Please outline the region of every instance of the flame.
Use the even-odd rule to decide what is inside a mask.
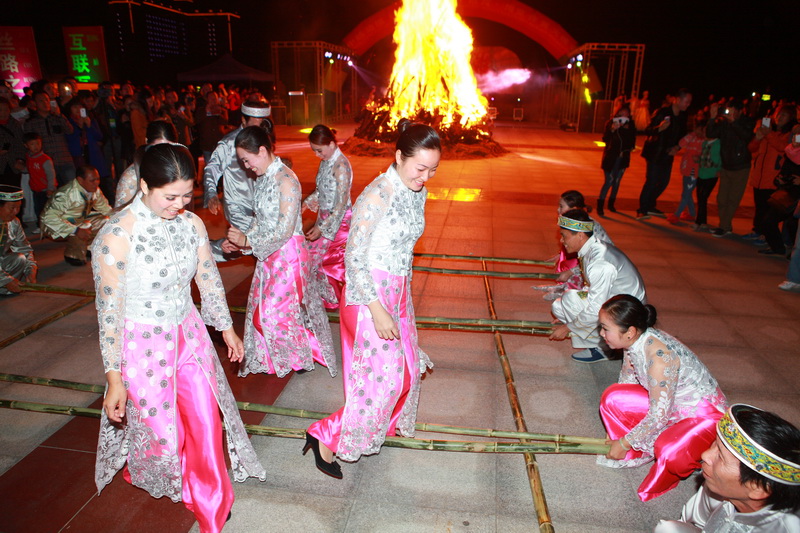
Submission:
[[[471,31],[456,12],[456,0],[405,0],[396,14],[396,26],[393,38],[397,46],[391,81],[387,96],[393,101],[387,126],[393,129],[401,118],[408,118],[418,120],[425,117],[436,117],[438,129],[449,129],[457,124],[464,128],[476,128],[485,123],[487,114],[487,101],[479,90],[470,62],[473,45]]]

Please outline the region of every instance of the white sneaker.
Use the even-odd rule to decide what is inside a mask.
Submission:
[[[797,283],[787,280],[777,286],[782,290],[790,292],[796,292],[800,293],[800,283]]]

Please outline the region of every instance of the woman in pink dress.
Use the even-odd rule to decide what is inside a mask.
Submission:
[[[309,136],[309,142],[312,150],[321,161],[316,178],[316,189],[303,201],[302,208],[317,212],[317,219],[313,227],[306,232],[306,242],[311,262],[311,283],[315,284],[327,307],[334,308],[338,307],[345,278],[344,256],[351,220],[351,203],[350,192],[352,181],[352,169],[349,161],[337,145],[334,131],[324,125],[320,124],[313,128]]]
[[[237,155],[244,167],[251,170],[258,176],[254,190],[253,205],[255,216],[250,228],[243,232],[234,226],[229,229],[227,239],[246,254],[252,254],[258,259],[253,277],[247,308],[244,339],[244,360],[239,371],[240,377],[259,372],[273,374],[283,377],[291,371],[313,370],[315,361],[327,367],[332,377],[336,375],[337,367],[329,323],[319,296],[309,283],[310,263],[302,231],[301,206],[301,188],[297,177],[273,152],[273,144],[270,133],[263,126],[249,126],[238,133],[234,143]]]
[[[219,273],[212,257],[205,226],[198,217],[183,209],[192,199],[195,171],[192,156],[184,146],[164,143],[150,147],[141,162],[141,194],[106,223],[92,245],[92,264],[95,281],[101,351],[108,384],[103,404],[95,474],[98,491],[108,484],[122,467],[125,480],[159,498],[165,495],[175,502],[181,501],[196,516],[202,533],[221,531],[235,499],[224,457],[221,412],[225,422],[227,447],[234,479],[241,482],[251,475],[264,480],[266,475],[248,439],[233,396],[204,322],[221,331],[231,361],[242,360],[242,342],[234,331]],[[191,298],[191,283],[194,278],[202,299],[202,313],[197,310]]]
[[[618,382],[608,387],[601,397],[600,414],[608,434],[611,447],[607,456],[598,456],[597,464],[613,468],[635,467],[654,461],[654,465],[639,487],[638,494],[642,501],[653,499],[670,490],[700,467],[701,455],[716,439],[716,423],[726,413],[726,399],[713,376],[692,351],[670,335],[652,327],[656,319],[656,309],[627,294],[615,296],[604,303],[599,313],[599,333],[611,349],[625,350]]]
[[[334,414],[309,426],[304,452],[313,449],[317,468],[335,478],[342,478],[341,466],[332,459],[334,454],[344,461],[356,461],[363,455],[378,453],[386,435],[414,436],[421,376],[432,365],[427,355],[419,348],[410,285],[414,246],[424,229],[424,210],[427,192],[424,184],[436,173],[441,155],[441,144],[438,134],[429,126],[400,121],[395,162],[366,188],[355,203],[351,230],[346,249],[346,282],[341,312],[341,332],[345,405]]]

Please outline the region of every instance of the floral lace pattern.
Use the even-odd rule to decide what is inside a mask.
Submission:
[[[346,297],[348,304],[367,304],[379,298],[371,273],[371,269],[379,269],[394,275],[411,276],[414,245],[423,232],[425,226],[424,211],[427,194],[426,187],[417,193],[404,185],[393,164],[387,171],[367,186],[356,202],[345,255],[346,273]]]
[[[336,375],[337,367],[329,323],[319,295],[309,282],[310,268],[307,250],[301,245],[304,240],[300,206],[301,188],[295,174],[276,157],[256,183],[254,196],[255,218],[247,233],[254,254],[259,261],[253,279],[245,326],[245,360],[238,375],[244,376],[251,372],[275,372],[280,378],[292,370],[292,363],[300,359],[303,369],[313,369],[312,346],[317,344],[332,377]],[[295,245],[291,240],[297,240],[300,244]]]
[[[649,392],[649,412],[639,424],[625,437],[634,449],[653,455],[654,443],[663,430],[681,420],[694,417],[701,402],[706,400],[723,413],[726,408],[726,399],[716,381],[705,366],[690,349],[671,336],[654,328],[648,328],[625,353],[618,383],[639,384]]]
[[[105,371],[120,369],[120,356],[122,348],[123,317],[134,322],[154,325],[181,322],[194,305],[191,298],[191,281],[194,276],[200,290],[204,321],[219,330],[229,329],[232,324],[221,279],[211,253],[204,225],[193,213],[185,212],[170,220],[160,218],[144,205],[140,198],[135,198],[132,204],[109,220],[92,244],[93,267],[100,334],[100,342]]]
[[[259,260],[263,260],[281,248],[294,235],[302,235],[302,222],[300,209],[301,187],[295,174],[283,164],[279,157],[275,157],[264,174],[257,179],[254,194],[254,209],[256,216],[250,227],[246,232],[253,253]]]
[[[98,491],[102,489],[127,460],[133,482],[157,497],[165,495],[178,502],[181,498],[182,476],[175,427],[175,362],[179,344],[192,347],[191,356],[203,370],[207,383],[212,385],[227,427],[228,450],[237,482],[250,475],[265,479],[265,472],[255,455],[236,409],[236,403],[202,320],[222,331],[232,326],[221,278],[212,257],[204,224],[194,214],[186,212],[169,221],[158,217],[137,196],[130,205],[112,217],[95,240],[92,247],[101,350],[105,371],[120,371],[128,394],[125,426],[113,424],[102,414],[95,475]],[[202,299],[202,319],[191,300],[190,284],[193,278],[197,283]]]
[[[326,239],[333,241],[347,211],[351,206],[350,192],[352,183],[352,169],[349,161],[338,147],[329,160],[321,161],[316,178],[316,189],[305,200],[302,207],[323,215],[317,219],[316,225]]]
[[[116,190],[114,207],[118,209],[126,206],[136,195],[139,190],[139,178],[135,166],[132,164],[124,170],[119,179]]]

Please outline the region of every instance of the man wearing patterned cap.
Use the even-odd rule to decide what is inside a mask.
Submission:
[[[551,310],[559,322],[550,336],[550,340],[562,340],[571,335],[573,347],[582,349],[571,356],[576,361],[586,363],[605,361],[609,359],[600,345],[601,340],[597,332],[599,310],[605,301],[618,294],[630,294],[646,304],[644,283],[637,269],[624,253],[611,244],[597,239],[593,233],[593,221],[583,209],[572,209],[559,216],[558,221],[563,245],[568,253],[577,253],[584,286],[579,290],[572,289],[566,290],[561,297],[553,302]]]
[[[37,264],[35,260],[31,246],[25,235],[22,225],[17,217],[23,198],[23,192],[21,188],[9,185],[0,185],[0,296],[9,296],[21,292],[20,283],[26,282],[36,283]]]
[[[252,201],[253,197],[254,182],[237,158],[234,143],[237,134],[244,128],[250,126],[260,126],[265,122],[269,123],[269,133],[272,133],[272,124],[269,118],[271,109],[268,103],[257,101],[249,101],[241,105],[242,126],[224,136],[217,145],[204,169],[204,204],[215,216],[219,211],[220,203],[217,186],[221,177],[223,181],[223,203],[224,215],[231,225],[242,231],[248,230],[254,214]],[[225,261],[223,254],[233,250],[223,250],[221,246],[224,239],[211,242],[214,258],[218,261]]]
[[[776,415],[745,404],[737,404],[730,407],[729,411],[717,424],[717,440],[702,456],[702,472],[705,482],[684,507],[680,521],[661,521],[653,533],[688,533],[707,532],[730,533],[787,533],[800,531],[800,430]]]

